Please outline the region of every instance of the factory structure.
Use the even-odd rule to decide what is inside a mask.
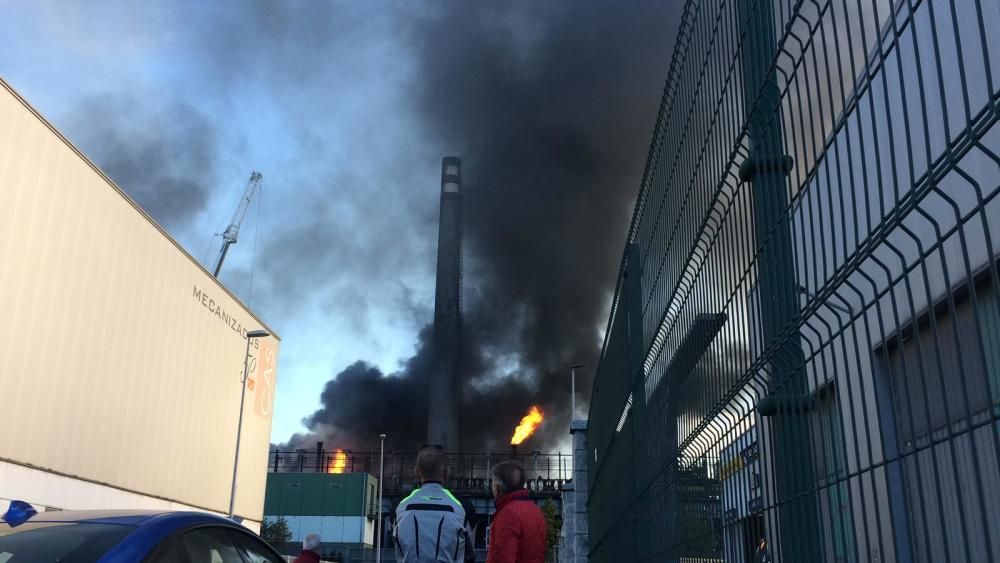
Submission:
[[[316,449],[270,452],[264,517],[272,521],[283,517],[292,536],[287,545],[279,546],[283,553],[292,554],[296,543],[311,533],[318,533],[324,542],[320,553],[325,557],[343,556],[342,562],[371,560],[376,541],[381,537],[384,553],[393,551],[393,543],[390,514],[393,505],[419,485],[415,472],[416,451],[386,451],[383,458],[377,448],[362,450],[325,449],[323,443],[318,443]],[[474,545],[481,559],[485,558],[489,527],[495,514],[490,477],[492,466],[515,457],[525,466],[528,489],[534,501],[542,507],[548,502],[561,515],[564,494],[563,487],[574,478],[573,455],[559,453],[520,452],[456,452],[448,454],[449,476],[445,486],[455,495],[475,506],[475,514],[471,516],[474,534]],[[382,527],[375,526],[378,516],[378,478],[382,461]]]
[[[433,336],[433,369],[429,386],[428,423],[428,443],[441,445],[452,451],[459,446],[459,420],[462,397],[462,382],[460,372],[461,328],[461,282],[462,262],[461,239],[461,161],[458,157],[449,156],[442,159],[441,194]]]
[[[262,520],[279,340],[272,330],[183,249],[130,198],[4,82],[0,83],[0,262],[0,295],[5,296],[4,321],[0,326],[0,388],[3,394],[4,425],[0,426],[0,513],[15,499],[32,503],[38,510],[113,509],[196,510],[228,514],[244,374],[246,398],[233,514],[254,530]],[[270,336],[247,338],[254,331],[265,331]]]
[[[444,446],[448,452],[449,477],[445,487],[474,507],[475,513],[470,515],[478,560],[485,560],[490,525],[495,512],[491,489],[491,469],[495,464],[516,458],[525,466],[528,489],[534,502],[561,517],[567,489],[574,500],[586,491],[585,479],[578,495],[569,485],[585,466],[582,459],[575,467],[573,454],[536,452],[519,446],[543,422],[543,413],[536,407],[522,419],[509,448],[502,451],[460,450],[461,366],[461,288],[462,278],[461,193],[462,175],[460,158],[449,156],[442,159],[440,190],[440,214],[433,335],[433,370],[430,375],[428,409],[427,443]],[[420,486],[416,475],[416,444],[413,451],[379,451],[378,444],[367,450],[344,449],[318,442],[315,449],[272,450],[269,459],[264,518],[272,522],[283,519],[291,536],[288,542],[277,547],[290,555],[306,535],[316,532],[324,540],[319,553],[327,559],[349,562],[372,560],[377,545],[381,543],[384,559],[394,552],[390,513],[395,503]],[[574,439],[582,444],[582,432],[578,429]],[[378,495],[378,477],[382,475],[381,496]]]
[[[327,559],[345,561],[344,557],[359,558],[354,554],[370,552],[375,539],[375,524],[378,512],[377,477],[367,472],[334,473],[328,472],[293,472],[268,475],[264,511],[265,515],[280,515],[284,520],[291,535],[289,541],[273,546],[286,554],[298,554],[306,534],[319,533],[324,545],[322,550]]]

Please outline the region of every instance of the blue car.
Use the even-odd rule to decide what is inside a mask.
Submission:
[[[209,514],[193,512],[131,511],[70,511],[37,513],[26,503],[15,501],[0,522],[0,563],[284,563],[284,559],[271,547],[243,526],[227,519]]]

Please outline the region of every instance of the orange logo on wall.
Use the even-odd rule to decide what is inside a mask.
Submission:
[[[259,351],[258,371],[256,380],[250,389],[255,392],[254,412],[261,417],[270,417],[273,403],[276,371],[276,350],[268,339],[262,339]]]

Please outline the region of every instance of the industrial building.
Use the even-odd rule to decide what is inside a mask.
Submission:
[[[0,292],[4,300],[4,321],[0,327],[0,380],[5,422],[0,428],[0,512],[12,498],[27,501],[42,510],[133,508],[191,509],[224,514],[228,513],[245,358],[249,359],[234,515],[256,530],[262,518],[279,338],[8,85],[0,81]],[[247,332],[265,329],[271,337],[247,339]]]
[[[393,504],[407,495],[419,484],[415,474],[416,453],[392,451],[381,456],[378,450],[358,451],[324,449],[323,443],[318,443],[315,450],[272,451],[270,456],[265,517],[269,520],[284,516],[293,534],[293,541],[309,533],[320,533],[324,544],[323,555],[342,554],[345,561],[362,561],[371,557],[375,530],[373,526],[378,514],[378,503],[370,501],[377,496],[380,467],[383,475],[382,500],[382,542],[384,557],[388,558],[393,550],[390,514]],[[449,476],[446,486],[453,494],[469,502],[477,511],[470,518],[473,528],[475,547],[481,560],[485,558],[489,526],[495,511],[491,489],[491,469],[495,464],[514,458],[515,452],[457,452],[448,454]],[[550,501],[560,515],[562,511],[562,487],[574,477],[573,456],[559,453],[526,452],[516,455],[528,474],[527,487],[534,501],[540,505]],[[364,540],[359,542],[354,538],[364,515]],[[343,543],[336,543],[340,537],[346,538]]]
[[[297,554],[303,539],[309,534],[319,534],[322,540],[320,552],[327,559],[345,561],[355,555],[370,552],[374,545],[376,520],[378,512],[377,479],[369,473],[269,473],[267,477],[264,511],[265,519],[284,518],[291,533],[290,541],[284,545],[274,545],[285,554]]]
[[[322,538],[321,555],[328,559],[349,562],[372,560],[379,542],[383,549],[383,559],[392,559],[391,507],[417,487],[416,452],[351,451],[339,448],[325,449],[322,441],[313,450],[271,451],[264,518],[270,522],[284,519],[291,534],[290,542],[277,546],[286,554],[296,553],[296,544],[313,532]],[[491,489],[491,467],[500,462],[517,457],[526,467],[529,489],[536,504],[550,503],[561,514],[563,487],[573,474],[573,456],[535,452],[517,453],[517,445],[504,453],[460,451],[460,408],[463,384],[460,366],[461,332],[461,160],[451,155],[442,159],[440,190],[440,213],[433,341],[433,363],[428,392],[428,436],[428,443],[444,446],[448,451],[449,479],[445,486],[475,509],[469,515],[477,557],[485,561],[489,527],[495,510]],[[538,420],[520,440],[524,440],[541,423],[542,415],[538,413]],[[378,475],[382,476],[381,499],[378,495]],[[380,504],[382,521],[378,526]]]

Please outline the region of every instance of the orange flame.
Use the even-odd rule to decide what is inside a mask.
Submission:
[[[337,474],[344,473],[347,463],[347,457],[346,453],[343,449],[337,448],[334,452],[332,463],[329,468],[329,473],[333,473]]]
[[[520,423],[516,428],[513,436],[511,440],[511,445],[519,445],[526,439],[531,436],[542,423],[544,419],[544,414],[538,407],[533,405],[528,413],[521,419]]]

